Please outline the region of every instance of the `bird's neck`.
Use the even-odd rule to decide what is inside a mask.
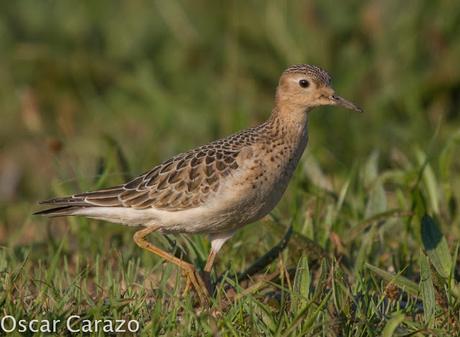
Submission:
[[[289,106],[284,108],[277,106],[275,106],[269,119],[267,122],[269,128],[272,132],[272,136],[276,135],[276,138],[283,138],[295,142],[295,143],[301,140],[300,138],[306,137],[307,134],[308,114],[304,107]]]
[[[308,142],[307,121],[307,114],[305,110],[299,111],[290,111],[279,109],[279,107],[275,107],[270,117],[260,131],[262,133],[261,136],[265,138],[270,145],[271,149],[282,147],[284,149],[281,153],[286,159],[286,165],[289,165],[291,171],[293,170],[297,164]],[[284,156],[282,153],[284,151]]]

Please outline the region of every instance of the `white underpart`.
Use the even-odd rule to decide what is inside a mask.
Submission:
[[[213,222],[213,218],[210,213],[214,213],[209,210],[204,206],[196,208],[176,212],[154,209],[155,208],[141,210],[123,207],[92,207],[82,208],[74,211],[73,215],[83,215],[92,218],[132,226],[140,225],[149,226],[156,225],[160,226],[160,231],[164,232],[168,232],[168,228],[171,228],[171,232],[180,232],[187,233],[200,232],[202,227],[206,227],[206,223]]]

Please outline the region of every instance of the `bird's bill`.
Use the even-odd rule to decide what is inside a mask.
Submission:
[[[357,106],[353,103],[340,96],[336,95],[333,95],[329,97],[330,100],[332,105],[335,105],[343,107],[347,109],[359,112],[363,112],[363,110],[359,107]]]

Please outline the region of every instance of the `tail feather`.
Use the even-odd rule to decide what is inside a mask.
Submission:
[[[118,223],[130,226],[138,226],[136,225],[147,223],[152,221],[152,213],[148,210],[138,210],[130,208],[118,207],[88,206],[84,206],[62,205],[35,212],[34,215],[39,215],[51,217],[72,216],[84,216],[89,218],[107,221],[114,223]]]
[[[49,205],[78,205],[83,206],[87,205],[87,204],[83,198],[77,198],[73,196],[68,196],[70,197],[62,197],[50,199],[38,202],[40,203],[38,204]]]
[[[118,196],[124,191],[122,187],[117,186],[115,187],[100,190],[81,193],[69,196],[59,197],[49,199],[39,202],[39,204],[47,205],[64,206],[80,206],[82,207],[99,206],[103,207],[108,206],[123,206]]]
[[[48,206],[49,208],[34,213],[35,215],[56,216],[64,216],[82,214],[82,211],[88,211],[89,208],[106,207],[123,207],[118,195],[124,191],[123,186],[115,186],[113,187],[95,191],[85,192],[69,196],[59,197],[49,199],[39,202],[39,204]]]
[[[74,215],[76,211],[82,208],[82,206],[78,206],[66,205],[67,206],[62,206],[54,207],[35,212],[34,211],[33,215],[41,215],[54,217],[65,216]]]
[[[66,196],[64,197],[59,197],[46,200],[38,202],[42,205],[47,205],[51,208],[49,208],[35,212],[34,215],[41,215],[54,217],[74,215],[76,211],[86,207],[95,206],[85,201],[83,197],[71,196]]]

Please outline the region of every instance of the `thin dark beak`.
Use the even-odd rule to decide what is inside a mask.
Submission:
[[[347,109],[356,111],[360,113],[364,111],[359,107],[357,106],[353,103],[340,96],[336,95],[333,95],[328,98],[331,100],[332,105],[335,105],[343,107]]]

